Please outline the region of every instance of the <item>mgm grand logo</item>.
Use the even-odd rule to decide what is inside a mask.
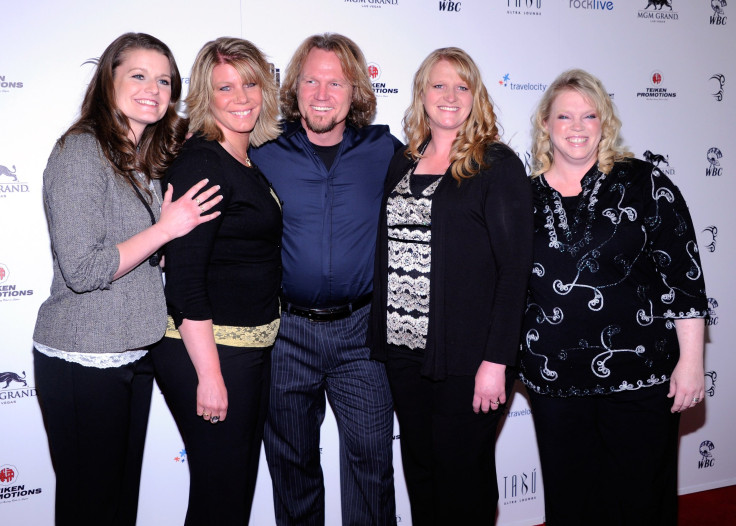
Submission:
[[[36,388],[28,386],[24,370],[20,375],[15,372],[10,371],[0,372],[0,404],[12,404],[16,403],[18,399],[36,397]]]
[[[11,169],[4,165],[0,164],[0,197],[4,197],[4,194],[13,193],[25,193],[29,191],[28,185],[18,180],[17,170],[14,164]]]

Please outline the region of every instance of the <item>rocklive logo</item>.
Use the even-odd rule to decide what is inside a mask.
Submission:
[[[439,3],[439,11],[457,12],[461,12],[461,6],[462,2],[454,2],[450,1],[440,0]]]

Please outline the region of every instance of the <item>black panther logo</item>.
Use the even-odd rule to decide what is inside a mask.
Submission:
[[[659,6],[659,10],[661,10],[663,6],[667,6],[672,11],[672,7],[670,1],[666,0],[648,0],[648,5],[644,8],[647,9],[651,6],[654,6],[654,10],[657,10],[657,6]]]
[[[25,386],[27,386],[25,379],[26,378],[25,371],[22,372],[23,376],[22,377],[17,374],[13,372],[4,372],[0,373],[0,383],[5,382],[3,389],[7,388],[11,382],[16,382],[21,383]]]
[[[653,154],[650,150],[646,150],[643,154],[644,159],[648,162],[654,164],[658,166],[663,162],[669,167],[668,156],[664,156],[660,154]]]

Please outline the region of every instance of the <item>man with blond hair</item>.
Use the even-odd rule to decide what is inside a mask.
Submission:
[[[325,394],[330,402],[339,430],[342,525],[392,525],[396,523],[392,463],[393,410],[384,364],[372,361],[365,343],[372,289],[373,265],[379,211],[387,165],[401,143],[391,135],[387,126],[370,125],[377,107],[363,54],[353,41],[337,33],[311,36],[300,45],[288,66],[281,94],[281,112],[285,120],[281,137],[254,150],[251,156],[271,182],[283,204],[283,290],[281,330],[273,351],[270,407],[264,440],[266,454],[273,483],[276,520],[279,525],[324,525],[324,485],[320,461],[320,429],[325,413]]]

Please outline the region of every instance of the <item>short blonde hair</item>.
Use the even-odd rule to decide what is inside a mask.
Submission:
[[[452,147],[450,158],[452,176],[459,182],[478,173],[481,167],[485,167],[484,156],[487,145],[499,141],[500,132],[492,102],[485,86],[479,69],[470,56],[462,49],[454,47],[436,49],[425,58],[414,77],[412,99],[403,119],[404,131],[408,141],[407,156],[416,160],[421,157],[419,150],[422,144],[429,138],[431,133],[427,114],[423,104],[423,98],[427,88],[432,67],[442,60],[449,62],[455,69],[459,77],[466,83],[473,97],[473,102],[471,112],[458,133]]]
[[[537,176],[549,170],[554,163],[553,151],[549,133],[545,128],[545,124],[550,117],[552,105],[558,96],[566,91],[572,90],[577,92],[594,105],[601,123],[601,138],[598,148],[598,169],[605,174],[609,173],[614,163],[633,156],[621,143],[619,134],[621,127],[621,122],[617,115],[612,101],[600,80],[591,74],[581,69],[571,69],[560,74],[547,89],[542,98],[532,119],[532,176]]]
[[[217,65],[226,64],[231,65],[240,75],[244,82],[254,82],[261,87],[263,100],[261,111],[253,131],[250,135],[250,145],[257,146],[277,137],[281,131],[278,122],[278,88],[271,67],[260,50],[249,41],[237,38],[221,37],[204,45],[195,59],[191,75],[189,92],[185,100],[190,120],[189,129],[191,133],[201,133],[207,140],[222,141],[224,136],[210,110],[214,92],[212,81],[213,70]]]
[[[295,52],[288,65],[281,92],[281,111],[283,118],[289,121],[298,121],[301,117],[298,105],[298,91],[299,81],[304,63],[310,51],[315,48],[335,53],[341,65],[346,79],[353,87],[352,99],[346,122],[357,128],[370,124],[375,116],[377,102],[370,79],[364,55],[356,43],[347,37],[336,33],[326,33],[321,35],[314,35],[305,39]]]

